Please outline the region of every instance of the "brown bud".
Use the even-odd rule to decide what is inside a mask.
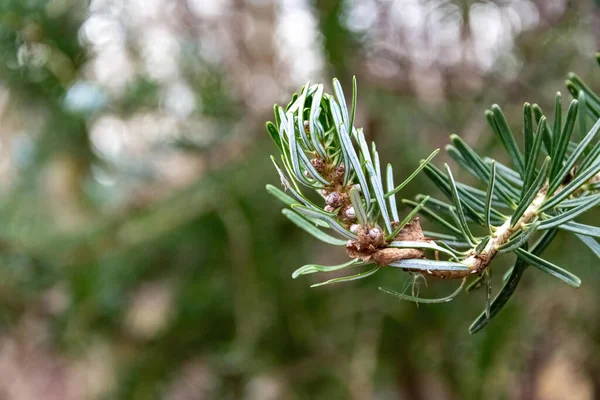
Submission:
[[[344,216],[349,219],[352,220],[356,218],[356,214],[355,210],[353,206],[350,206],[346,208],[344,212]]]
[[[344,175],[345,169],[344,163],[339,163],[341,164],[337,166],[335,170],[335,178],[339,180],[343,179]]]
[[[342,197],[340,193],[336,191],[332,192],[327,196],[326,201],[327,205],[329,205],[335,208],[341,206],[342,201]]]
[[[333,213],[335,210],[332,206],[328,205],[327,204],[324,208],[325,211],[331,213]]]
[[[325,163],[322,159],[318,158],[314,158],[310,160],[311,163],[317,172],[322,173],[324,172],[326,167]]]
[[[368,234],[370,238],[374,240],[381,236],[381,230],[378,228],[372,228],[369,232]]]

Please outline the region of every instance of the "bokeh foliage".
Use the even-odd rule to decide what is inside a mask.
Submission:
[[[244,25],[252,17],[275,33],[273,22],[284,7],[267,2],[238,2],[226,13],[204,25],[192,18],[191,1],[176,1],[162,11],[177,22],[177,75],[195,95],[195,107],[164,127],[155,122],[173,112],[164,104],[169,85],[145,64],[146,50],[135,38],[151,28],[127,25],[127,10],[101,9],[121,23],[133,77],[116,90],[100,78],[110,64],[94,64],[100,50],[90,43],[83,28],[102,3],[67,0],[7,0],[0,2],[0,81],[2,92],[1,135],[0,284],[2,390],[10,398],[40,397],[57,398],[189,399],[194,398],[441,398],[477,399],[534,398],[555,389],[551,382],[557,381],[577,399],[600,394],[598,303],[596,259],[577,241],[560,234],[546,255],[551,261],[571,267],[585,283],[577,292],[549,278],[523,279],[520,290],[485,332],[470,338],[464,330],[479,311],[485,294],[458,297],[453,303],[433,306],[401,303],[375,290],[380,286],[400,288],[413,283],[397,271],[384,271],[373,279],[336,287],[313,289],[289,276],[297,266],[310,262],[334,264],[345,260],[345,254],[319,245],[280,214],[279,205],[264,190],[264,185],[277,179],[267,156],[275,151],[262,125],[271,115],[269,104],[284,102],[297,85],[297,77],[287,75],[265,40],[252,41],[261,29]],[[555,91],[563,89],[567,71],[575,71],[594,88],[600,80],[593,61],[595,37],[591,22],[599,10],[582,0],[549,11],[543,2],[528,2],[538,11],[538,24],[513,36],[512,48],[500,48],[490,70],[472,69],[467,62],[449,66],[438,61],[422,64],[403,52],[381,53],[386,36],[375,35],[369,28],[353,29],[348,13],[360,2],[321,0],[301,3],[313,17],[324,78],[339,76],[347,88],[351,74],[357,74],[362,94],[357,119],[370,140],[376,139],[382,162],[393,162],[398,182],[435,148],[446,146],[449,133],[460,133],[479,153],[502,157],[502,151],[483,121],[483,112],[490,103],[500,103],[509,120],[520,120],[524,101],[537,102],[546,111],[553,109]],[[124,121],[146,121],[131,137],[142,140],[156,129],[158,139],[129,154],[107,152],[98,147],[97,126],[108,117]],[[227,33],[238,51],[226,62],[207,56],[201,37],[216,26]],[[465,26],[479,2],[425,2],[431,15],[439,9]],[[405,197],[436,190],[424,179],[407,187]],[[188,162],[193,172],[181,183],[170,174]],[[431,281],[420,293],[444,294],[447,286]],[[278,83],[277,91],[249,84],[265,82],[262,73]],[[503,273],[511,260],[499,261],[496,271]],[[85,95],[70,101],[79,86]],[[227,44],[209,36],[216,48]],[[408,46],[408,38],[390,48]],[[386,1],[373,7],[389,7]]]

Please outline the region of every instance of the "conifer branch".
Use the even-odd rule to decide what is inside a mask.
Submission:
[[[597,136],[600,126],[600,99],[575,74],[570,74],[567,86],[573,97],[564,119],[561,110],[562,96],[557,94],[554,117],[551,124],[538,106],[525,103],[523,110],[523,145],[522,149],[500,107],[494,104],[485,114],[491,129],[505,148],[512,166],[504,165],[481,156],[458,136],[453,134],[446,149],[457,164],[483,183],[483,190],[454,180],[450,167],[446,164],[445,173],[431,163],[439,150],[435,150],[399,185],[395,186],[392,166],[382,169],[375,143],[369,146],[362,129],[353,127],[357,97],[356,79],[353,83],[351,109],[348,109],[341,85],[333,79],[334,96],[326,93],[322,85],[305,85],[286,108],[275,106],[275,122],[267,122],[267,130],[281,153],[280,164],[274,160],[284,191],[269,184],[268,191],[292,208],[283,211],[290,220],[316,238],[333,245],[345,245],[350,262],[335,266],[306,265],[293,272],[294,278],[304,274],[364,267],[364,271],[326,281],[317,286],[365,278],[374,274],[384,267],[396,267],[408,272],[446,279],[464,279],[460,288],[450,296],[440,299],[422,299],[381,288],[385,292],[401,298],[426,302],[449,301],[463,289],[466,279],[474,278],[488,286],[488,298],[483,318],[479,317],[471,328],[472,333],[479,330],[495,315],[511,296],[526,266],[530,265],[574,287],[582,284],[578,277],[541,257],[541,253],[555,237],[557,229],[575,233],[599,256],[600,244],[593,238],[600,237],[600,228],[579,223],[574,219],[600,204],[600,142]],[[402,217],[395,196],[422,171],[449,200],[443,201],[424,194],[418,196],[419,201],[403,200],[412,209]],[[489,270],[494,258],[501,253],[514,253],[517,259],[507,282],[494,299],[490,297],[491,282]],[[440,226],[442,232],[422,231],[418,213]],[[303,187],[317,193],[321,200],[304,194]],[[487,234],[478,236],[476,226],[485,228]],[[529,243],[537,240],[530,253]],[[586,131],[590,118],[594,124]],[[578,143],[571,140],[576,137],[582,138]]]

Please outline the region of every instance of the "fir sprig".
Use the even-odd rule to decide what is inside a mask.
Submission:
[[[306,84],[286,108],[275,106],[275,122],[267,122],[267,130],[281,153],[280,164],[273,158],[284,190],[268,185],[267,190],[291,208],[283,211],[290,220],[316,238],[332,245],[344,245],[351,261],[335,266],[305,265],[294,272],[293,277],[309,273],[335,271],[358,267],[365,269],[361,272],[331,279],[312,286],[318,286],[365,278],[385,267],[394,267],[426,276],[463,280],[458,289],[450,295],[439,299],[426,299],[380,288],[384,292],[403,299],[428,303],[449,301],[461,292],[471,277],[475,280],[469,287],[487,286],[487,300],[485,310],[470,327],[472,333],[481,329],[498,313],[514,292],[527,266],[532,266],[574,287],[580,287],[581,281],[577,276],[543,258],[541,254],[554,238],[558,229],[574,233],[600,257],[600,245],[593,237],[600,237],[600,228],[576,222],[576,218],[600,204],[600,142],[597,136],[600,129],[600,98],[575,75],[571,74],[566,84],[573,97],[563,121],[561,94],[557,94],[554,116],[550,124],[539,106],[526,103],[523,108],[523,146],[519,143],[500,107],[494,104],[485,114],[492,131],[506,150],[511,166],[481,156],[457,135],[450,135],[451,143],[445,148],[459,166],[482,182],[482,189],[455,181],[450,165],[441,170],[430,163],[440,149],[430,154],[403,182],[395,187],[392,166],[382,169],[375,144],[368,145],[362,130],[354,127],[357,98],[356,79],[353,80],[351,109],[348,109],[340,82],[333,80],[334,95],[327,94],[321,84]],[[448,199],[444,201],[425,195],[417,195],[417,202],[402,200],[412,209],[401,219],[395,196],[422,171]],[[499,293],[491,298],[491,262],[500,253],[514,253],[516,261]],[[417,213],[441,227],[439,232],[422,231]],[[303,192],[304,187],[320,196],[320,200]],[[589,119],[595,123],[587,130]]]

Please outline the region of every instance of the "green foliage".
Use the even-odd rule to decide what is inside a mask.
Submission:
[[[463,283],[452,295],[438,299],[424,299],[381,288],[383,292],[411,301],[432,303],[449,301],[459,294],[468,279],[487,286],[487,307],[470,328],[471,333],[477,332],[502,309],[514,292],[527,266],[531,265],[573,287],[580,287],[581,281],[577,276],[542,257],[541,253],[552,242],[557,229],[575,232],[596,255],[600,254],[600,246],[591,236],[598,237],[600,228],[579,223],[574,220],[600,204],[596,183],[600,178],[600,142],[596,139],[600,126],[600,98],[572,73],[566,84],[573,97],[563,121],[561,93],[556,94],[552,129],[540,108],[526,103],[523,108],[523,143],[521,147],[502,110],[495,104],[485,113],[489,126],[505,149],[511,167],[481,156],[456,134],[445,149],[459,165],[482,183],[486,191],[455,181],[451,168],[446,164],[444,173],[430,163],[439,150],[435,150],[401,185],[394,186],[393,168],[388,163],[384,185],[379,157],[374,143],[368,147],[362,128],[354,128],[357,98],[356,79],[353,80],[352,106],[349,110],[340,83],[333,79],[334,95],[325,93],[322,85],[305,85],[286,108],[275,106],[275,122],[267,122],[267,130],[280,151],[283,170],[277,166],[284,188],[291,192],[294,199],[269,186],[269,191],[298,213],[284,211],[285,215],[315,237],[330,244],[340,244],[347,238],[347,251],[352,260],[347,263],[331,267],[308,265],[300,268],[292,275],[337,270],[364,264],[376,265],[364,273],[328,280],[325,284],[361,279],[372,275],[382,267],[394,267],[431,277],[463,279]],[[413,210],[401,220],[395,197],[421,170],[445,194],[448,203],[422,194],[419,203],[403,200]],[[491,271],[493,258],[500,253],[515,254],[516,262],[499,293],[491,300]],[[442,231],[421,233],[417,212],[441,226]],[[300,187],[305,187],[321,196],[321,200],[312,200]],[[590,118],[594,122],[590,131],[586,129]],[[527,250],[530,242],[536,242],[531,251]]]
[[[198,11],[198,1],[117,2],[68,0],[6,0],[0,2],[0,128],[2,132],[0,292],[2,359],[9,378],[1,381],[0,390],[7,398],[46,398],[50,382],[54,397],[99,399],[290,398],[371,398],[376,397],[485,399],[528,397],[532,381],[545,388],[546,371],[575,353],[574,374],[585,388],[597,384],[598,283],[593,251],[582,251],[600,236],[595,211],[543,233],[558,235],[546,252],[530,252],[576,272],[584,283],[578,292],[532,267],[520,273],[519,290],[505,307],[486,291],[488,267],[481,276],[481,291],[456,297],[453,304],[417,307],[377,291],[377,286],[421,302],[445,300],[460,292],[462,282],[425,280],[426,270],[403,273],[400,267],[381,267],[371,278],[311,290],[308,285],[374,270],[374,263],[347,257],[342,247],[354,234],[342,224],[341,234],[329,227],[321,213],[318,220],[290,208],[294,203],[306,207],[290,190],[283,190],[266,159],[272,146],[262,127],[265,107],[293,82],[293,73],[310,65],[317,74],[342,77],[350,121],[364,121],[373,168],[380,176],[394,232],[381,232],[393,252],[419,246],[429,260],[449,262],[452,253],[471,249],[450,218],[453,204],[424,177],[425,165],[418,161],[447,143],[446,131],[458,132],[476,150],[484,168],[495,158],[496,175],[514,183],[523,180],[506,169],[509,159],[497,151],[500,141],[479,132],[481,104],[500,103],[520,146],[522,139],[517,121],[527,92],[539,103],[531,105],[531,131],[536,134],[542,106],[553,128],[554,93],[571,65],[591,89],[599,85],[582,61],[581,43],[591,43],[587,5],[577,1],[560,11],[539,6],[539,26],[519,33],[509,26],[511,40],[488,70],[472,69],[480,54],[454,65],[449,62],[414,63],[436,54],[408,36],[380,38],[382,23],[398,5],[376,1],[378,20],[358,18],[362,2],[316,0],[301,7],[273,2],[239,2]],[[445,176],[444,161],[451,165],[459,195],[484,201],[486,226],[500,226],[506,219],[495,211],[512,192],[497,178],[487,198],[488,178],[476,183],[467,174],[483,172],[454,167],[464,162],[460,152],[451,148],[433,158]],[[423,30],[439,36],[448,30],[431,30],[443,6],[444,21],[468,28],[470,9],[481,17],[482,5],[443,1],[417,5],[428,16]],[[81,83],[104,94],[103,108],[68,109],[65,102]],[[512,247],[528,237],[524,235],[507,240],[509,256],[494,259],[494,296],[511,275]],[[367,204],[359,187],[349,201],[385,230],[383,218],[372,211],[380,207],[364,167],[372,201]],[[493,327],[472,338],[463,335],[470,315],[486,317],[482,305],[488,295]],[[197,107],[188,115],[171,113],[173,88],[191,89]],[[428,243],[394,239],[419,213]],[[593,109],[578,115],[571,141],[580,141],[594,124]],[[279,27],[300,21],[307,28],[313,14],[318,21],[314,33],[291,32],[304,40],[290,40]],[[360,71],[361,91],[354,120],[350,98],[350,70]],[[121,136],[122,150],[114,157],[98,146],[108,131]],[[518,2],[500,2],[487,10],[504,21]],[[321,195],[299,183],[302,194],[323,212]],[[167,317],[153,333],[140,332],[133,322],[155,321]],[[311,263],[334,266],[307,270],[294,281],[288,276],[296,267]],[[592,164],[600,151],[596,137],[581,157]],[[472,222],[472,209],[463,210],[474,237],[490,234]],[[591,95],[578,96],[579,111],[595,105]],[[551,128],[539,137],[542,150],[549,148]],[[310,37],[317,39],[308,53],[291,44],[307,45]],[[465,54],[461,43],[449,43],[452,54]],[[166,65],[176,68],[175,74],[156,78]],[[287,208],[283,215],[271,195],[279,196]],[[333,241],[320,243],[303,229]],[[563,92],[563,122],[570,101]],[[261,189],[269,182],[278,188],[269,192]],[[597,191],[599,183],[588,183],[585,188]],[[477,37],[464,35],[466,47]],[[179,54],[160,54],[165,46]],[[348,261],[356,265],[332,271]],[[561,379],[560,386],[568,390],[573,386]],[[424,219],[435,212],[434,224]],[[549,151],[543,150],[536,169]],[[356,219],[366,217],[356,208]],[[336,95],[326,83],[324,91]]]

